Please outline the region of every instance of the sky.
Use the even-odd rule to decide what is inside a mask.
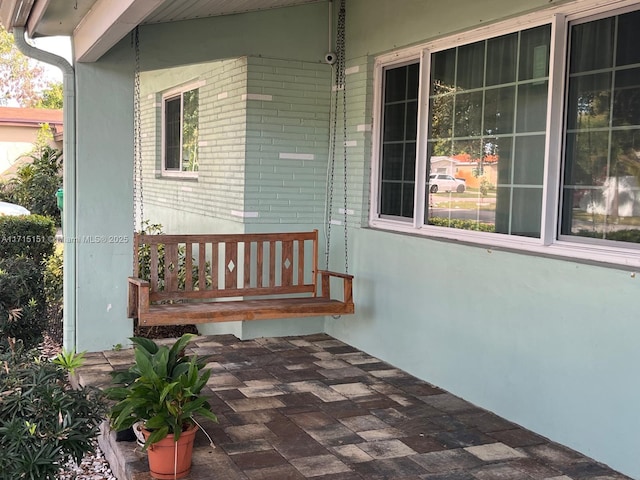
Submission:
[[[66,58],[69,63],[72,63],[71,44],[69,37],[43,37],[37,39],[29,40],[33,45],[42,50],[45,50],[63,57]],[[48,79],[61,82],[62,80],[62,71],[58,68],[42,62],[37,62],[44,67]]]

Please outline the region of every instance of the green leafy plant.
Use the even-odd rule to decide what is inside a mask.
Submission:
[[[54,364],[59,366],[70,373],[71,375],[75,375],[77,369],[84,365],[85,361],[85,355],[86,351],[76,353],[74,349],[70,350],[64,349],[56,355],[52,361]]]
[[[184,356],[184,351],[189,342],[195,335],[186,333],[170,347],[165,345],[160,346],[150,339],[136,337],[130,338],[135,346],[135,364],[126,371],[115,373],[113,381],[118,385],[107,390],[108,398],[118,401],[110,410],[109,415],[111,426],[116,430],[127,429],[137,422],[144,422],[144,427],[151,432],[145,443],[145,448],[171,434],[178,440],[182,431],[195,423],[194,416],[199,415],[217,422],[217,417],[212,412],[206,398],[200,394],[210,376],[210,370],[203,370],[204,363],[195,356]]]
[[[6,349],[8,337],[21,339],[27,349],[37,346],[42,340],[44,331],[46,327],[46,301],[42,278],[42,272],[39,266],[30,258],[17,256],[0,260],[0,350]]]
[[[488,224],[472,220],[456,219],[452,219],[440,217],[430,217],[428,221],[430,225],[438,226],[442,226],[467,230],[472,230],[486,232],[495,232],[495,226],[491,224]]]
[[[32,258],[38,265],[47,258],[54,252],[55,244],[54,240],[55,232],[55,227],[53,219],[38,215],[31,215],[27,216],[0,216],[0,259],[20,255]]]
[[[138,250],[139,278],[149,280],[151,276],[151,246],[144,244],[139,246]],[[171,265],[170,268],[178,268],[178,289],[184,289],[186,282],[186,249],[184,245],[178,246],[178,266]],[[164,250],[164,244],[158,245],[158,288],[161,292],[164,288],[165,257]],[[161,235],[164,233],[160,224],[151,224],[147,219],[143,223],[141,233],[147,235]],[[199,280],[200,273],[198,263],[194,257],[192,257],[192,286],[194,290],[198,290]],[[207,286],[211,286],[211,264],[207,261],[205,264],[205,279]]]
[[[71,389],[65,380],[65,371],[47,360],[37,356],[39,352],[26,350],[18,342],[0,356],[0,366],[3,370],[0,379],[0,477],[8,479],[57,480],[59,467],[70,457],[79,462],[86,453],[92,451],[106,409],[101,392],[93,387],[83,387],[77,390]]]
[[[37,147],[29,157],[33,160],[19,168],[16,176],[3,186],[3,197],[30,210],[32,214],[36,214],[51,217],[59,223],[60,217],[55,194],[62,184],[62,152],[47,145],[37,146]]]
[[[46,302],[47,333],[49,337],[60,343],[62,342],[63,312],[63,249],[59,248],[45,260],[43,273]]]

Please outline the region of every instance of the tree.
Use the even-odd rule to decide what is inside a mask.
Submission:
[[[44,68],[33,61],[19,51],[14,42],[13,36],[0,25],[0,104],[6,105],[11,99],[23,107],[34,106],[40,98],[42,90],[46,87],[47,83],[44,77]]]
[[[62,82],[54,82],[44,89],[41,96],[33,106],[36,108],[51,109],[63,109],[63,86]]]
[[[37,214],[52,217],[57,223],[60,217],[57,206],[56,193],[62,182],[61,176],[62,170],[62,152],[45,144],[30,155],[33,161],[22,166],[18,171],[16,176],[7,183],[0,185],[0,197],[17,204],[21,205],[30,210],[32,214]]]

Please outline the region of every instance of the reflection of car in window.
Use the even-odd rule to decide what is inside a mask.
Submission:
[[[463,193],[466,189],[466,184],[464,179],[459,179],[447,174],[430,174],[429,179],[429,191],[432,193],[436,193],[439,191]]]

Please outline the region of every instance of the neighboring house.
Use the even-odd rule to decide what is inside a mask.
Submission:
[[[349,317],[220,324],[203,328],[202,332],[232,332],[243,338],[324,331],[477,404],[640,478],[640,440],[639,323],[635,304],[640,290],[637,203],[638,149],[640,110],[639,0],[512,0],[435,2],[428,0],[346,0],[348,207],[349,272],[354,274],[355,315]],[[166,232],[253,232],[325,228],[326,177],[332,122],[333,69],[324,63],[328,42],[329,6],[335,15],[340,2],[292,0],[248,1],[98,0],[63,2],[0,0],[0,19],[9,29],[32,36],[73,35],[76,64],[65,73],[67,96],[76,102],[65,110],[68,145],[74,147],[73,161],[65,161],[65,234],[73,240],[65,245],[65,343],[78,349],[100,350],[125,342],[133,326],[126,316],[126,280],[132,265],[135,55],[130,28],[139,24],[144,216],[164,225]],[[433,209],[424,196],[429,155],[454,157],[464,152],[475,159],[496,155],[496,191],[490,202],[469,198],[462,208]],[[611,190],[611,178],[624,178],[625,207],[592,209],[584,196]],[[454,228],[462,222],[450,222],[462,209],[494,227],[495,233]],[[344,265],[343,242],[332,235],[332,268]],[[104,243],[81,240],[100,237]]]
[[[57,148],[62,148],[63,118],[62,110],[9,107],[0,107],[0,178],[6,178],[14,175],[21,164],[29,159],[26,155],[32,151],[38,138],[38,133],[43,124],[48,124],[53,134],[52,145]]]
[[[453,158],[445,156],[431,156],[430,161],[430,173],[441,173],[456,176],[457,172],[457,167],[461,162]]]

